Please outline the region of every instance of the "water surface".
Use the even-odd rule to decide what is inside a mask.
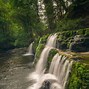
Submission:
[[[33,64],[32,66],[33,57],[27,56],[29,57],[24,57],[21,55],[25,53],[26,52],[22,49],[17,49],[3,53],[0,54],[0,89],[26,89],[29,85],[30,87],[30,83],[27,79],[27,77],[34,69]]]

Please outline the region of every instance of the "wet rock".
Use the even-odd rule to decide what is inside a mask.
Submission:
[[[50,82],[49,81],[45,81],[40,89],[50,89]]]
[[[56,48],[64,50],[67,49],[67,44],[63,41],[57,40],[57,47]]]
[[[74,41],[70,43],[70,47],[68,48],[72,51],[79,52],[84,52],[89,51],[89,37],[79,36],[81,35],[76,35],[73,40]]]

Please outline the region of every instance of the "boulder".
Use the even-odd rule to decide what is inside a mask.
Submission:
[[[71,51],[78,52],[85,52],[89,51],[89,37],[79,36],[81,35],[76,35],[73,40],[73,42],[71,42],[69,48]]]
[[[45,81],[40,89],[50,89],[50,82],[49,81]]]

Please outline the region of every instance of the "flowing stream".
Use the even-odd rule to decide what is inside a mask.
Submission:
[[[28,81],[27,78],[28,74],[32,72],[34,69],[33,64],[32,66],[32,61],[30,61],[30,59],[32,60],[29,55],[29,59],[22,56],[22,54],[26,53],[25,52],[24,49],[14,49],[14,50],[6,52],[7,53],[2,53],[2,54],[0,53],[1,54],[0,57],[0,89],[25,89],[32,83]]]
[[[25,54],[22,55],[25,56],[34,55],[33,52],[33,43],[35,42],[33,42],[29,45],[28,50]]]
[[[29,54],[33,54],[32,49],[33,43],[30,44],[27,54],[26,51],[27,50],[23,51],[23,49],[15,50],[5,53],[1,56],[0,57],[0,64],[1,62],[0,69],[0,89],[65,89],[67,85],[69,76],[71,71],[73,61],[69,60],[67,60],[68,58],[62,55],[56,54],[54,56],[50,64],[50,66],[48,72],[46,72],[46,66],[48,57],[51,50],[51,49],[55,49],[56,45],[57,36],[55,33],[54,35],[50,35],[47,40],[47,42],[43,50],[35,67],[35,69],[33,63],[34,60],[33,55],[31,55]],[[23,53],[25,56],[22,56]],[[26,54],[24,54],[25,52]],[[27,55],[28,53],[29,55]]]
[[[50,35],[47,40],[47,42],[44,49],[43,50],[38,61],[36,65],[35,71],[30,74],[28,78],[30,82],[31,81],[34,81],[34,83],[26,89],[65,89],[66,86],[68,82],[69,75],[71,71],[72,65],[73,62],[68,60],[67,61],[67,57],[60,55],[58,53],[54,56],[50,65],[50,67],[48,73],[45,73],[46,68],[47,60],[50,50],[55,48],[56,46],[56,42],[57,36],[55,33],[54,35]]]

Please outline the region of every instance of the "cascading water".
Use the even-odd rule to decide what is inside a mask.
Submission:
[[[42,52],[39,60],[36,66],[36,72],[40,74],[41,73],[43,72],[41,71],[44,71],[46,65],[47,59],[49,52],[51,49],[51,48],[47,46],[47,47],[44,48]]]
[[[56,45],[56,39],[57,35],[55,34],[51,36],[50,36],[47,41],[46,45],[42,52],[39,60],[36,66],[36,72],[38,73],[42,73],[42,71],[44,71],[46,63],[47,63],[47,59],[49,52],[52,48],[53,47],[57,46]]]
[[[73,61],[69,62],[69,60],[67,60],[67,59],[64,55],[64,57],[58,55],[58,53],[53,57],[49,71],[49,73],[51,73],[56,76],[56,77],[58,80],[58,84],[54,83],[56,84],[52,84],[50,89],[65,89],[65,87],[67,83],[70,71],[71,71],[71,69]],[[57,59],[56,60],[56,58],[57,58]],[[54,63],[54,64],[53,65],[53,63]],[[51,70],[51,71],[50,72],[50,70]],[[52,71],[53,71],[53,72],[52,73]],[[59,86],[60,86],[60,87],[59,88]]]
[[[39,61],[37,63],[35,71],[31,74],[30,74],[29,78],[31,79],[29,80],[35,80],[36,83],[38,83],[38,82],[43,75],[44,77],[44,74],[46,66],[48,55],[51,49],[56,46],[56,39],[57,35],[55,34],[51,36],[50,35],[47,41],[46,45],[41,54],[40,57]],[[33,87],[32,85],[29,89],[32,89],[30,88],[35,89],[35,86],[38,84],[35,85],[35,83]],[[36,89],[37,89],[37,88],[36,87]]]
[[[60,79],[61,68],[63,67],[63,64],[66,58],[64,55],[63,57],[59,58],[61,57],[58,58],[62,61],[59,62],[58,71],[57,75],[58,79]],[[61,80],[57,80],[59,81]]]
[[[50,47],[54,47],[55,49],[56,45],[56,41],[57,35],[55,34],[53,35],[48,37],[48,39],[46,45]]]
[[[42,52],[40,56],[40,58],[38,62],[37,63],[35,71],[30,75],[30,79],[35,81],[35,83],[27,89],[65,89],[65,88],[67,84],[68,79],[70,71],[71,71],[72,63],[72,61],[67,60],[67,57],[60,55],[58,53],[53,57],[48,73],[45,74],[45,72],[47,61],[48,55],[51,49],[55,47],[56,47],[56,41],[57,35],[56,34],[49,36],[45,47]]]
[[[43,83],[47,81],[51,83],[57,83],[58,80],[57,79],[54,75],[50,74],[44,74],[44,75],[40,77],[39,81],[38,81],[27,89],[40,89],[42,87]]]
[[[35,42],[33,42],[29,45],[28,50],[28,52],[27,53],[22,56],[25,56],[34,55],[33,52],[33,43]]]
[[[57,78],[59,75],[58,75],[58,70],[59,70],[59,64],[61,60],[62,55],[59,56],[58,59],[56,60],[56,63],[55,63],[54,70],[53,70],[53,73]],[[58,75],[58,76],[57,75]]]
[[[51,73],[53,73],[55,63],[59,55],[60,54],[56,54],[53,58],[49,69],[49,73],[53,74]]]
[[[70,61],[66,60],[61,70],[62,70],[60,73],[59,78],[61,83],[63,81],[61,80],[65,80],[62,78],[64,78],[66,73],[66,69],[68,66],[69,62]]]
[[[71,71],[72,66],[73,62],[74,61],[71,61],[68,66],[67,70],[64,81],[63,82],[63,89],[65,89],[67,82],[68,82],[69,74]]]

